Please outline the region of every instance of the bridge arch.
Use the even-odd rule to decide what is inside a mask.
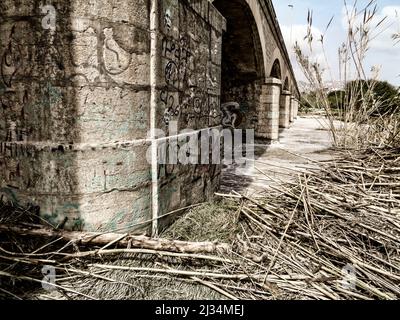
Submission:
[[[236,124],[243,128],[255,128],[257,121],[257,109],[259,105],[261,86],[265,83],[266,77],[269,77],[266,66],[268,61],[266,61],[265,46],[266,36],[262,24],[261,11],[258,0],[216,0],[212,3],[227,20],[227,29],[223,36],[221,70],[222,68],[221,81],[221,102],[223,106],[236,105],[236,109],[230,111],[236,114],[236,119],[241,119],[240,123]],[[229,113],[229,110],[224,110]]]
[[[272,66],[270,74],[270,77],[282,80],[282,71],[281,64],[279,60],[280,59],[275,59],[275,60]]]
[[[288,76],[286,76],[284,81],[283,84],[283,90],[290,91],[290,87],[289,80]]]
[[[267,47],[267,42],[268,36],[266,33],[263,23],[265,19],[263,16],[263,11],[259,0],[213,0],[212,2],[215,7],[220,11],[225,18],[229,19],[229,15],[227,15],[223,7],[228,7],[236,2],[242,3],[247,5],[246,11],[250,10],[253,19],[256,26],[260,43],[260,47],[262,54],[263,59],[263,63],[260,67],[264,68],[264,74],[266,75],[268,74]]]

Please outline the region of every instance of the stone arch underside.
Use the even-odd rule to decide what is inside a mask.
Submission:
[[[282,78],[282,70],[281,65],[279,59],[275,59],[270,73],[270,77],[272,77],[281,80]]]
[[[256,128],[257,122],[257,112],[260,102],[261,87],[265,81],[265,68],[263,48],[258,26],[254,17],[252,10],[245,0],[217,0],[212,3],[227,20],[227,30],[223,37],[222,54],[221,97],[222,110],[224,114],[223,125],[244,128]]]
[[[290,87],[289,80],[288,76],[286,76],[284,81],[283,84],[283,90],[290,91]]]

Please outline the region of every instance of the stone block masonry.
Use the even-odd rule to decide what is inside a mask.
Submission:
[[[36,207],[41,217],[54,226],[72,230],[133,232],[155,234],[171,222],[172,216],[160,219],[166,214],[211,199],[220,182],[221,164],[180,164],[158,161],[158,150],[164,145],[172,146],[179,135],[179,147],[192,137],[214,129],[254,129],[258,138],[278,140],[280,126],[285,128],[297,115],[297,85],[270,0],[48,0],[1,0],[0,5],[0,198],[15,205]]]
[[[152,93],[156,96],[154,127],[165,132],[172,140],[176,134],[188,129],[199,133],[208,128],[219,127],[221,122],[220,100],[222,32],[226,29],[226,21],[208,0],[196,0],[186,1],[170,0],[159,2],[158,12],[161,19],[159,24],[158,33],[159,45],[156,52],[156,57],[161,57],[155,62],[159,71],[154,80],[155,91]],[[162,164],[156,163],[153,167],[153,193],[157,208],[153,208],[153,218],[184,207],[210,199],[219,184],[221,169],[220,165],[200,165]],[[153,143],[159,146],[166,142],[164,137],[154,137]],[[161,229],[170,222],[169,217],[158,222]],[[177,123],[177,132],[172,132],[171,123]]]
[[[289,91],[283,90],[281,94],[280,101],[280,108],[279,127],[282,128],[289,128],[290,124],[290,113],[291,95]]]
[[[54,1],[55,23],[54,28],[46,25],[46,13],[42,11],[44,3],[37,1],[20,1],[17,6],[14,1],[5,0],[2,4],[2,16],[0,22],[1,91],[0,100],[2,115],[0,119],[0,190],[7,200],[19,205],[31,205],[39,208],[41,216],[54,226],[63,226],[68,229],[98,231],[107,230],[140,223],[149,220],[151,170],[145,156],[147,130],[149,125],[149,49],[150,43],[147,1],[118,1],[118,5],[112,5],[111,1]]]
[[[295,118],[294,119],[295,111],[295,97],[292,95],[290,99],[290,123],[293,123]]]
[[[259,114],[259,121],[256,133],[256,137],[261,138],[272,140],[277,140],[279,136],[279,119],[280,101],[281,81],[277,79],[273,78],[269,78],[263,86],[260,99]]]
[[[153,127],[168,131],[168,123],[173,120],[178,121],[179,127],[200,130],[220,123],[219,116],[221,37],[226,21],[207,0],[187,1],[170,0],[158,1],[157,15],[159,26],[153,39],[151,33],[150,0],[53,1],[55,27],[46,28],[46,14],[43,10],[44,2],[27,0],[18,2],[6,0],[1,2],[0,33],[0,192],[4,200],[21,205],[32,205],[40,208],[40,215],[53,225],[72,230],[105,231],[121,230],[142,232],[150,230],[154,201],[160,202],[156,216],[181,207],[206,200],[217,186],[220,170],[219,166],[198,166],[190,170],[185,166],[159,166],[156,172],[145,156],[154,141],[148,134]],[[151,45],[156,39],[157,49],[155,80],[157,103],[152,106],[151,65]],[[159,182],[154,189],[154,178]],[[152,123],[152,107],[155,115]],[[154,190],[158,191],[154,199]]]
[[[298,118],[299,102],[296,98],[294,101],[293,115],[294,119],[297,119]]]

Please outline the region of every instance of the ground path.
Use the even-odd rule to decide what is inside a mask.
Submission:
[[[329,160],[333,158],[332,145],[332,141],[326,120],[323,117],[311,116],[299,117],[290,128],[281,131],[279,141],[268,145],[264,143],[256,141],[254,148],[255,156],[255,165],[248,168],[233,166],[227,166],[223,169],[221,191],[223,193],[228,193],[233,190],[253,196],[260,195],[260,191],[265,190],[266,186],[282,181],[287,181],[296,177],[299,171],[309,168],[315,167],[317,161]]]

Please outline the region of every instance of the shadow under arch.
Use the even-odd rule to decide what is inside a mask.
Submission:
[[[290,89],[289,80],[287,76],[286,77],[283,84],[283,90],[290,91]]]
[[[216,0],[212,3],[227,20],[227,30],[223,37],[222,58],[221,67],[222,71],[221,80],[221,100],[223,115],[223,125],[230,127],[246,129],[255,129],[258,120],[257,113],[260,101],[261,87],[265,81],[265,69],[263,48],[259,30],[252,9],[246,0]]]
[[[282,78],[281,65],[279,59],[275,59],[275,60],[271,69],[270,77],[275,78],[281,80]]]

